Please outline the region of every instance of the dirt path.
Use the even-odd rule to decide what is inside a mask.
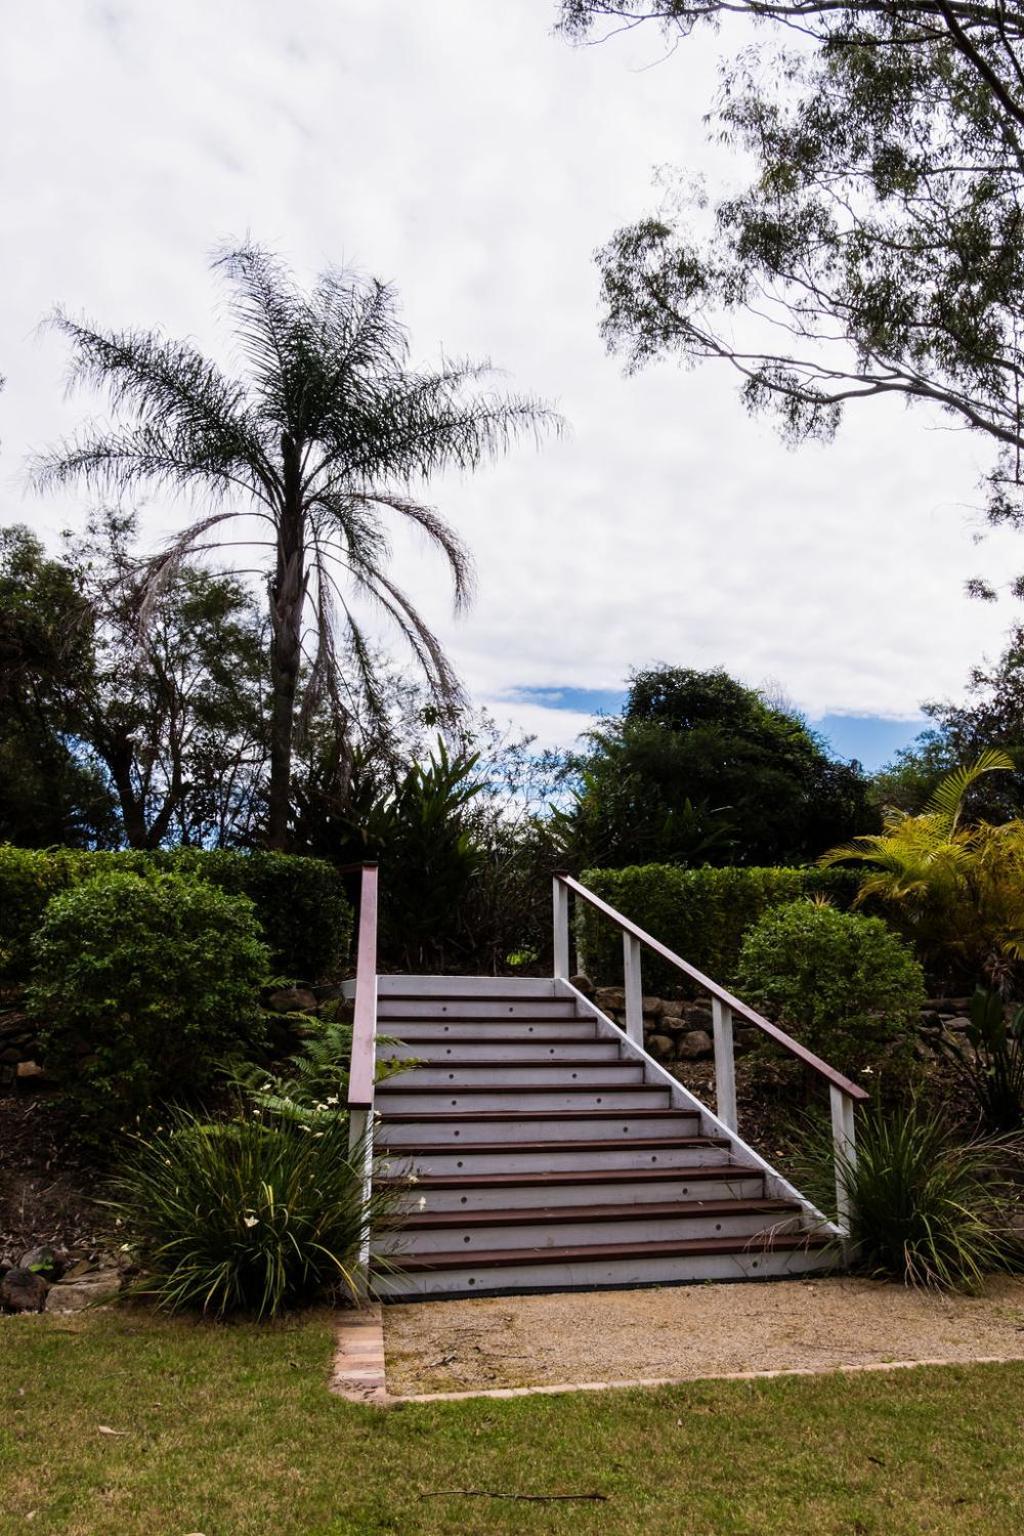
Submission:
[[[384,1307],[388,1391],[401,1394],[604,1381],[707,1377],[738,1372],[854,1366],[878,1362],[1024,1357],[1024,1279],[1004,1278],[992,1281],[981,1296],[944,1298],[862,1279],[827,1278],[810,1281],[699,1285],[664,1289],[453,1301]]]

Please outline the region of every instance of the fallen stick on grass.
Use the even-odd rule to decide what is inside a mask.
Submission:
[[[596,1492],[580,1493],[532,1494],[474,1489],[450,1489],[424,1492],[420,1493],[419,1498],[458,1496],[479,1497],[534,1502],[569,1501],[607,1501],[608,1495]]]

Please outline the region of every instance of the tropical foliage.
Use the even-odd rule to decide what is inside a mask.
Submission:
[[[999,992],[977,988],[970,1002],[966,1029],[944,1034],[938,1042],[976,1102],[983,1127],[991,1133],[1018,1132],[1024,1125],[1024,1008],[1009,1009]]]
[[[932,974],[946,980],[983,977],[996,984],[1007,984],[1024,957],[1024,821],[1014,820],[998,825],[983,821],[968,823],[963,816],[966,797],[974,785],[988,773],[1012,771],[1014,763],[1003,751],[993,749],[982,754],[971,766],[956,769],[943,780],[921,813],[913,815],[894,809],[887,814],[882,834],[861,836],[824,854],[822,864],[855,863],[868,867],[861,881],[858,901],[878,901],[897,918],[914,939]]]
[[[89,426],[36,463],[40,488],[82,484],[103,494],[131,497],[148,488],[205,500],[204,510],[148,568],[141,621],[183,561],[198,551],[242,541],[263,558],[269,575],[269,787],[266,832],[269,847],[284,849],[289,837],[293,748],[301,729],[322,705],[343,722],[356,693],[373,701],[378,693],[373,654],[353,600],[362,594],[390,617],[409,646],[441,711],[449,711],[462,699],[458,681],[437,639],[392,574],[388,518],[418,529],[448,562],[458,608],[469,600],[470,558],[453,529],[409,488],[452,466],[471,470],[526,429],[536,430],[552,418],[534,402],[478,389],[488,370],[465,362],[449,362],[435,372],[412,368],[393,288],[331,267],[308,293],[298,288],[282,264],[266,250],[250,244],[226,253],[216,265],[229,287],[235,338],[246,372],[232,379],[190,342],[169,340],[156,330],[102,332],[59,311],[51,322],[71,346],[70,384],[105,389],[115,417],[113,428]],[[347,633],[354,676],[340,674],[339,632]]]

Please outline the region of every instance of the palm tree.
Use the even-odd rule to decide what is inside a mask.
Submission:
[[[227,545],[225,524],[255,517],[266,526],[272,700],[267,843],[274,849],[287,845],[293,744],[298,726],[326,702],[343,719],[354,682],[339,670],[340,636],[346,630],[357,678],[372,707],[377,698],[372,649],[351,604],[354,593],[370,597],[390,617],[410,646],[438,705],[448,716],[461,700],[460,685],[435,635],[389,574],[391,516],[417,526],[447,559],[457,611],[469,600],[472,570],[468,551],[448,524],[413,492],[433,473],[452,467],[470,469],[504,449],[522,431],[558,423],[550,411],[530,399],[500,395],[479,387],[490,367],[457,361],[423,373],[412,366],[392,287],[334,267],[325,271],[309,293],[301,291],[276,256],[250,243],[214,261],[229,287],[231,316],[243,366],[240,378],[229,377],[190,342],[170,340],[156,330],[98,331],[58,310],[50,321],[72,344],[69,384],[106,389],[115,426],[87,427],[34,462],[35,481],[42,489],[81,482],[98,492],[125,495],[145,487],[204,500],[206,507],[144,570],[142,623],[160,589],[190,553]],[[304,661],[307,668],[300,710],[299,683]]]

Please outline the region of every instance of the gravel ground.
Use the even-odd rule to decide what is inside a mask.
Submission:
[[[397,1394],[664,1378],[699,1378],[748,1371],[824,1368],[894,1361],[1024,1358],[1024,1279],[998,1278],[980,1295],[948,1298],[863,1279],[829,1278],[768,1283],[708,1284],[661,1289],[475,1299],[384,1307],[388,1391]]]

